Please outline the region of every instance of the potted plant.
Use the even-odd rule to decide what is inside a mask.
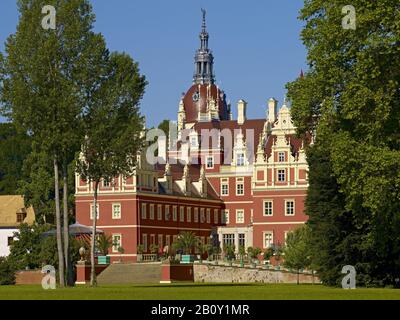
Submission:
[[[282,247],[279,245],[275,245],[274,248],[274,255],[275,259],[278,264],[275,268],[276,270],[280,270],[280,262],[282,254]]]
[[[139,244],[137,247],[137,261],[139,262],[143,260],[144,245],[143,244]]]
[[[263,258],[266,263],[266,264],[268,268],[271,263],[270,262],[271,257],[274,255],[274,250],[271,246],[270,248],[267,248],[263,253]]]
[[[110,264],[110,258],[108,255],[109,250],[113,245],[112,236],[110,235],[101,234],[97,237],[96,242],[97,250],[98,250],[100,254],[98,257],[98,264],[104,265],[105,264]]]
[[[198,242],[197,238],[193,232],[182,232],[177,238],[177,244],[176,246],[183,251],[183,254],[181,258],[181,263],[193,263],[194,261],[194,256],[192,253],[193,250],[196,246]]]
[[[228,244],[224,246],[224,254],[229,264],[229,266],[232,266],[232,262],[235,258],[235,246],[231,244]]]
[[[209,253],[212,249],[212,248],[211,244],[204,244],[200,242],[198,242],[198,244],[197,248],[200,254],[200,257],[199,262],[202,263],[202,255],[207,254],[209,257]]]
[[[262,250],[260,248],[254,247],[249,247],[247,250],[248,253],[252,263],[252,265],[255,269],[257,261],[259,255],[261,254]]]
[[[150,250],[151,254],[156,255],[155,261],[158,260],[158,254],[159,246],[156,244],[151,244],[150,246]]]

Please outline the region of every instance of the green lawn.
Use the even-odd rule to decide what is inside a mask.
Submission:
[[[360,300],[367,299],[373,299],[396,300],[400,299],[400,290],[390,289],[363,289],[347,290],[335,288],[330,288],[319,285],[293,285],[283,284],[273,285],[251,284],[173,284],[171,285],[141,285],[101,286],[97,288],[84,287],[50,290],[44,290],[39,286],[6,286],[0,287],[0,299],[5,300],[35,299],[52,300],[72,299],[87,300],[95,299],[140,300],[213,300],[223,299],[250,300],[274,300],[278,299],[287,300],[295,300],[299,299],[308,300],[316,300],[320,299],[337,300],[356,299]]]

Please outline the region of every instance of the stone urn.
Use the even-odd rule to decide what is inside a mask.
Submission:
[[[79,250],[80,257],[81,257],[80,261],[83,262],[87,261],[85,259],[86,249],[83,247],[82,246]]]

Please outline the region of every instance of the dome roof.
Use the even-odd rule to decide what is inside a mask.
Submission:
[[[214,100],[215,105],[219,112],[219,120],[229,120],[229,113],[228,106],[226,102],[226,97],[225,93],[221,90],[214,84],[194,84],[187,92],[184,96],[183,99],[184,106],[186,118],[185,121],[187,123],[193,123],[199,121],[199,113],[207,113],[208,109],[208,103]]]

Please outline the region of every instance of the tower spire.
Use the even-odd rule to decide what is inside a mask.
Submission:
[[[202,30],[200,34],[200,47],[197,51],[195,57],[195,72],[193,80],[194,84],[214,84],[215,80],[213,68],[213,64],[214,60],[211,50],[209,50],[208,45],[209,35],[206,28],[206,10],[202,9]]]

